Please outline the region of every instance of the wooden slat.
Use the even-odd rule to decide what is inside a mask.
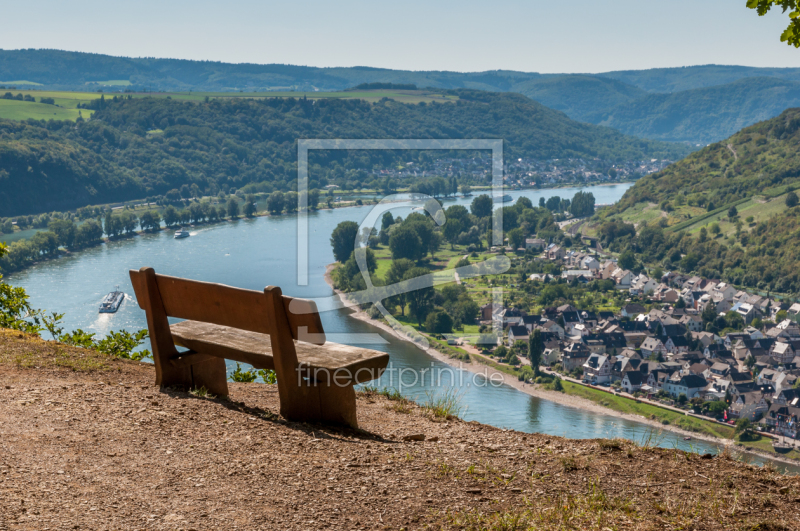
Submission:
[[[176,344],[200,353],[250,364],[259,369],[275,369],[273,351],[270,336],[217,325],[192,321],[184,321],[170,326],[172,335]],[[305,368],[304,374],[321,381],[327,381],[329,375],[347,382],[363,383],[379,377],[388,364],[389,355],[378,351],[328,342],[323,347],[302,342],[294,342],[298,364]]]
[[[252,290],[247,290],[219,284],[185,279],[163,275],[156,275],[158,287],[166,314],[171,317],[217,324],[255,332],[269,334],[275,321],[274,313],[270,308],[264,293]],[[293,339],[297,340],[301,335],[315,344],[325,344],[324,330],[315,303],[311,301],[283,296],[283,303],[289,322]],[[130,274],[133,287],[140,305],[144,288],[143,277],[140,272],[131,270]],[[290,303],[296,312],[289,311]]]

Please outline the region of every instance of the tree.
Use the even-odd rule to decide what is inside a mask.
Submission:
[[[252,218],[255,214],[257,210],[256,207],[255,198],[251,195],[247,195],[245,201],[243,211],[244,215],[248,218]]]
[[[402,282],[406,272],[414,267],[414,262],[407,259],[397,259],[392,261],[389,269],[385,275],[385,283],[388,287]],[[401,315],[404,315],[407,299],[405,293],[400,293],[393,296],[388,299],[389,305],[394,306],[399,306],[401,310]]]
[[[284,194],[280,191],[275,190],[268,198],[267,203],[267,208],[271,214],[275,215],[283,212],[285,199]]]
[[[741,418],[736,421],[735,426],[735,434],[743,434],[747,432],[751,429],[751,422],[749,418]]]
[[[574,217],[587,217],[593,215],[595,210],[595,198],[591,192],[578,191],[574,196],[570,206],[570,211]]]
[[[493,354],[496,357],[501,359],[505,359],[507,356],[509,352],[505,345],[499,345],[495,350]]]
[[[381,221],[381,230],[383,231],[388,230],[389,227],[395,223],[394,216],[388,211],[383,214]]]
[[[234,219],[238,218],[239,214],[239,205],[237,200],[232,197],[227,201],[227,214],[229,218]]]
[[[791,208],[798,205],[798,198],[797,194],[793,191],[792,191],[787,194],[785,201],[786,206],[790,208]]]
[[[525,232],[519,227],[511,230],[507,233],[510,246],[514,249],[517,249],[524,246],[525,238]]]
[[[721,229],[719,223],[715,222],[711,224],[710,228],[710,232],[715,236],[721,233]]]
[[[541,363],[541,357],[543,353],[543,343],[540,329],[535,329],[529,339],[528,352],[528,357],[530,360],[535,376],[538,376]]]
[[[716,319],[718,315],[716,309],[715,303],[711,299],[706,305],[701,315],[704,324],[713,323]]]
[[[664,274],[663,270],[660,266],[656,266],[651,272],[651,275],[653,279],[660,282]]]
[[[730,220],[734,220],[738,215],[738,211],[735,205],[731,206],[728,210],[728,216]]]
[[[74,222],[70,220],[58,219],[48,222],[48,229],[57,235],[59,245],[66,247],[71,247],[74,242],[77,230]]]
[[[561,379],[557,376],[554,377],[553,385],[553,389],[554,391],[563,392],[564,388]]]
[[[146,211],[141,214],[140,219],[140,224],[143,230],[148,231],[156,231],[160,229],[160,225],[161,219],[159,213],[156,211]]]
[[[405,258],[415,261],[420,260],[427,250],[425,248],[416,231],[404,224],[393,231],[389,241],[389,247],[391,251],[393,259]]]
[[[686,394],[684,393],[680,393],[678,397],[677,402],[682,405],[686,403],[688,399]]]
[[[479,218],[485,218],[491,216],[493,209],[493,203],[491,198],[485,194],[481,194],[473,199],[470,208],[472,214]]]
[[[79,226],[76,232],[75,242],[76,246],[86,246],[100,242],[102,240],[103,232],[102,228],[96,220],[90,219]]]
[[[355,243],[358,232],[358,223],[351,221],[345,221],[338,224],[332,233],[330,240],[335,260],[343,263],[349,258],[355,247]]]
[[[177,210],[173,205],[169,205],[165,208],[163,217],[166,227],[171,227],[175,225],[180,222],[180,218]]]
[[[308,193],[307,200],[307,207],[312,210],[317,210],[319,202],[320,196],[320,191],[317,189],[313,189]]]
[[[299,197],[297,192],[289,191],[284,196],[284,207],[287,213],[295,213],[298,209],[298,201]]]
[[[462,224],[459,219],[451,218],[447,220],[442,229],[445,238],[451,245],[451,250],[453,247],[457,242],[460,235],[463,230]]]
[[[429,333],[440,334],[453,332],[453,319],[444,311],[437,310],[428,314],[425,323],[425,330]]]
[[[786,42],[787,44],[796,48],[800,48],[800,0],[747,0],[746,6],[751,9],[756,9],[759,16],[763,16],[767,14],[773,6],[780,7],[783,13],[789,12],[790,21],[787,27],[782,33],[780,37],[781,42]]]
[[[413,289],[406,294],[410,315],[415,318],[420,327],[434,305],[435,291],[432,276],[428,276],[431,272],[424,268],[416,267],[407,271],[404,276],[403,280],[419,279]]]
[[[635,265],[635,253],[630,249],[628,249],[619,256],[618,264],[621,269],[628,270],[633,269]]]
[[[703,406],[712,416],[716,417],[721,414],[726,410],[728,406],[726,402],[721,400],[712,401],[706,402]]]

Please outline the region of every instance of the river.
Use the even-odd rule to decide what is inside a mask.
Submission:
[[[341,221],[350,220],[361,222],[370,211],[370,206],[316,211],[309,214],[309,263],[308,286],[297,286],[297,222],[294,216],[262,217],[193,228],[190,238],[174,241],[171,230],[112,242],[38,265],[7,277],[8,282],[27,289],[33,306],[65,314],[64,323],[67,330],[79,328],[102,335],[110,330],[146,328],[145,314],[134,301],[127,270],[149,265],[160,273],[260,290],[267,285],[278,285],[289,295],[313,298],[330,296],[333,292],[323,279],[326,265],[334,261],[329,241],[331,230]],[[527,395],[508,386],[477,385],[468,371],[442,371],[441,386],[431,386],[430,377],[414,383],[411,374],[405,374],[403,393],[411,398],[424,400],[427,392],[438,393],[454,384],[460,393],[463,419],[526,432],[538,432],[574,438],[621,437],[637,441],[654,440],[659,446],[706,452],[717,452],[714,445],[697,440],[687,441],[668,431],[655,433],[652,427],[606,415],[577,409]],[[412,345],[380,332],[363,322],[349,318],[346,309],[322,312],[323,326],[333,341],[365,346],[389,352],[393,371],[380,385],[397,383],[397,371],[404,368],[417,369],[424,368],[445,369],[449,366],[436,361]],[[596,187],[514,191],[508,193],[515,199],[524,195],[537,205],[540,198],[555,195],[570,198],[581,189],[592,191],[598,204],[618,201],[630,183]],[[99,301],[117,285],[128,295],[117,314],[98,314]],[[393,214],[405,216],[410,212],[410,205],[399,203]],[[469,204],[472,198],[445,200],[445,207],[454,204]],[[358,337],[365,334],[367,345]]]

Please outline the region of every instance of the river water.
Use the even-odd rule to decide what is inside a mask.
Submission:
[[[345,220],[361,222],[371,210],[371,206],[316,211],[309,214],[309,260],[308,285],[297,286],[297,222],[294,216],[263,217],[194,228],[189,239],[173,240],[172,231],[143,235],[106,244],[38,265],[7,277],[8,282],[27,289],[33,306],[65,314],[64,323],[67,330],[79,328],[102,335],[110,330],[146,328],[145,314],[135,302],[127,270],[150,266],[160,273],[260,290],[267,285],[279,285],[287,295],[310,298],[331,297],[332,291],[323,278],[326,266],[333,261],[329,238],[334,226]],[[461,416],[465,419],[525,432],[538,432],[574,438],[621,437],[641,442],[647,440],[662,446],[704,452],[717,450],[714,445],[695,440],[687,441],[667,431],[657,432],[647,425],[570,407],[530,396],[505,385],[493,386],[465,371],[447,370],[448,366],[433,359],[415,347],[348,316],[347,309],[322,312],[322,322],[330,340],[372,348],[390,353],[392,369],[378,385],[398,386],[398,372],[403,369],[433,369],[442,379],[433,386],[429,374],[422,382],[408,371],[403,377],[403,394],[418,400],[425,400],[427,393],[437,393],[455,387],[461,398]],[[128,295],[117,314],[98,314],[99,301],[117,285]],[[570,198],[582,188],[511,191],[513,199],[524,195],[537,205],[540,198],[555,195]],[[614,203],[631,184],[589,187],[598,203]],[[406,217],[411,205],[399,203],[392,213]],[[444,205],[469,204],[472,198],[446,200]]]

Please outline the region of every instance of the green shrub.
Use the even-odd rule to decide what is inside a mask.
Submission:
[[[231,381],[235,382],[244,383],[251,383],[255,381],[258,376],[257,372],[253,368],[246,371],[241,368],[239,363],[237,361],[236,368],[231,376]]]

